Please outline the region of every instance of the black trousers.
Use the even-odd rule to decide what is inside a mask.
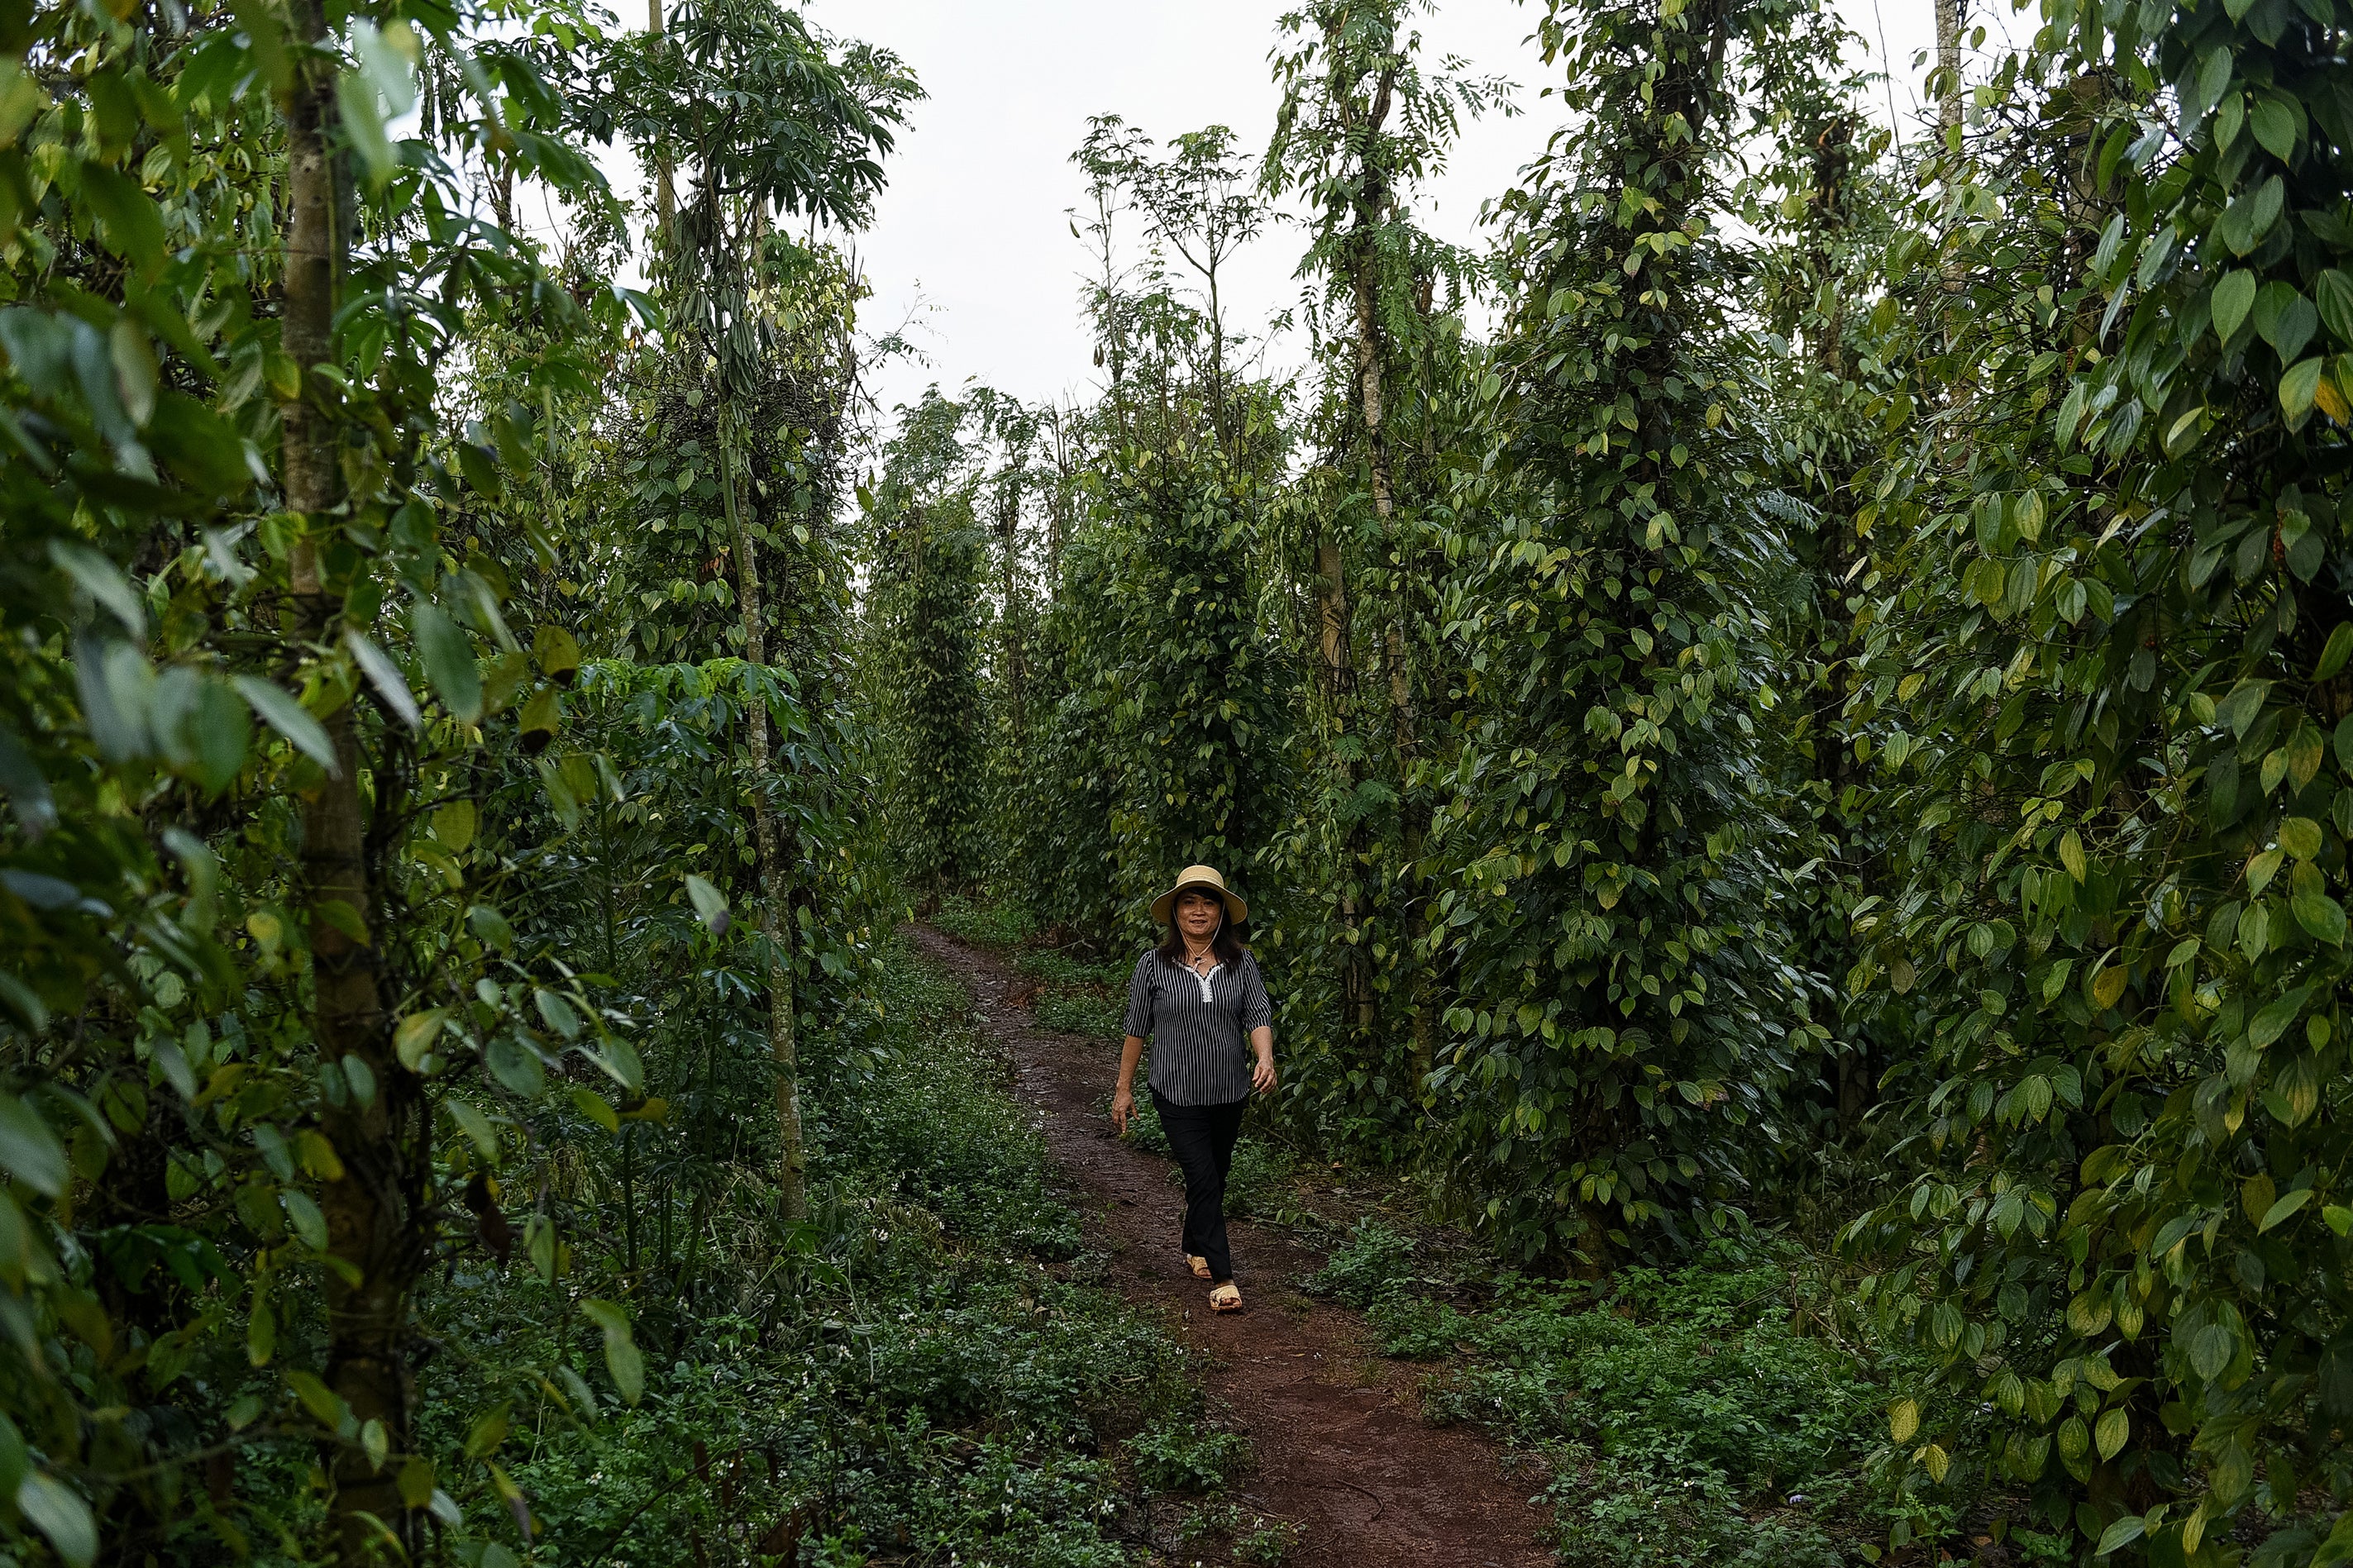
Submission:
[[[1223,1283],[1234,1277],[1223,1208],[1226,1184],[1247,1100],[1221,1105],[1186,1106],[1174,1103],[1155,1090],[1152,1094],[1160,1122],[1184,1176],[1187,1204],[1183,1229],[1183,1251],[1206,1258],[1214,1281]]]

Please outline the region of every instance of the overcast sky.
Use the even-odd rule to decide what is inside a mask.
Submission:
[[[1229,125],[1253,157],[1264,148],[1279,98],[1268,65],[1282,0],[813,0],[808,14],[828,30],[895,49],[912,67],[926,91],[888,165],[889,184],[858,247],[874,290],[860,322],[871,333],[906,327],[930,363],[881,366],[871,381],[885,410],[935,382],[950,392],[972,376],[1029,401],[1086,395],[1096,384],[1079,294],[1089,259],[1063,215],[1084,202],[1083,178],[1069,159],[1092,113],[1115,112],[1160,140],[1212,124]],[[1562,121],[1560,98],[1538,96],[1554,79],[1526,40],[1542,8],[1499,0],[1447,0],[1421,24],[1428,59],[1458,54],[1474,72],[1515,81],[1521,115],[1469,125],[1445,176],[1424,193],[1422,221],[1447,239],[1476,241],[1481,204],[1507,187]],[[1245,331],[1297,300],[1298,230],[1275,227],[1239,259],[1221,287],[1231,320]],[[1879,57],[1884,37],[1898,112],[1910,117],[1918,102],[1912,57],[1931,36],[1931,0],[1841,0],[1847,22]],[[1271,363],[1296,363],[1301,347],[1278,341],[1268,349]],[[1889,93],[1873,95],[1883,119]]]

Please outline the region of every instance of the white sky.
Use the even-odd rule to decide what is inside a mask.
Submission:
[[[1161,140],[1217,122],[1230,126],[1253,159],[1264,148],[1279,98],[1268,64],[1284,0],[811,0],[807,13],[826,29],[897,50],[926,89],[886,167],[890,183],[858,247],[874,289],[860,320],[870,333],[901,326],[931,362],[878,366],[869,383],[886,411],[935,381],[950,393],[970,376],[1029,401],[1083,395],[1095,386],[1091,339],[1079,310],[1088,257],[1063,214],[1085,202],[1082,174],[1069,160],[1092,113],[1113,112]],[[1503,0],[1447,0],[1421,24],[1428,66],[1448,52],[1463,57],[1475,75],[1501,75],[1518,84],[1519,116],[1468,125],[1447,174],[1423,193],[1421,221],[1444,238],[1473,243],[1481,204],[1507,187],[1563,119],[1559,97],[1538,97],[1554,79],[1527,42],[1542,6]],[[1221,285],[1232,322],[1245,331],[1296,301],[1300,231],[1277,226],[1238,258]],[[1894,105],[1912,126],[1919,97],[1911,58],[1932,36],[1932,0],[1840,0],[1848,24],[1879,58],[1883,36],[1892,58]],[[1278,341],[1268,351],[1271,364],[1295,364],[1304,347]],[[1883,119],[1889,94],[1883,87],[1872,98]]]

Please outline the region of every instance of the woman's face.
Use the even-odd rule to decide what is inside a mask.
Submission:
[[[1223,913],[1223,901],[1213,895],[1197,890],[1188,890],[1180,894],[1176,901],[1175,911],[1179,930],[1193,941],[1203,941],[1213,935],[1219,925]]]

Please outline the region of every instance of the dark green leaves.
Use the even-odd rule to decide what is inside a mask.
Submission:
[[[2211,310],[2211,320],[2217,338],[2226,343],[2247,319],[2256,298],[2256,278],[2252,271],[2237,270],[2226,274],[2214,287]]]
[[[2285,189],[2282,179],[2275,175],[2233,198],[2215,226],[2214,235],[2234,256],[2246,257],[2267,237],[2282,214]]]

